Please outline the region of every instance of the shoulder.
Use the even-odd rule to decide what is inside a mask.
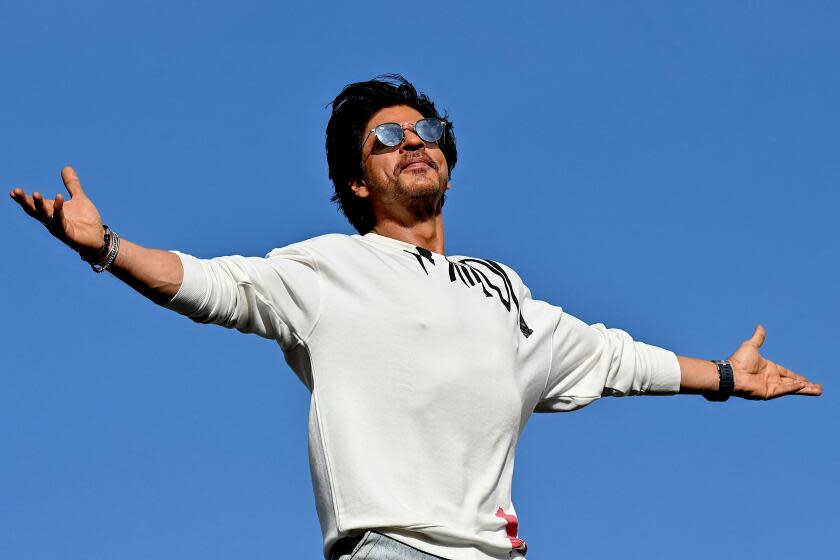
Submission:
[[[335,233],[330,233],[297,242],[281,247],[272,249],[265,257],[268,258],[296,255],[328,254],[337,250],[344,250],[355,245],[356,241],[350,235]]]

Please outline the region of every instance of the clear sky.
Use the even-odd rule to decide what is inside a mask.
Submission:
[[[536,295],[591,323],[602,322],[684,355],[725,358],[762,322],[769,331],[763,354],[825,385],[824,397],[712,404],[697,396],[607,398],[575,413],[533,416],[518,447],[513,497],[531,558],[834,558],[840,494],[837,393],[840,161],[838,157],[840,9],[832,2],[540,2],[369,3],[0,1],[0,184],[53,194],[62,190],[59,168],[72,163],[108,225],[133,242],[205,256],[256,254],[322,233],[353,231],[332,205],[323,147],[328,103],[345,84],[388,72],[401,72],[446,109],[454,123],[460,156],[445,210],[446,252],[495,259],[516,269]],[[321,543],[305,452],[308,394],[270,341],[192,322],[148,302],[107,274],[98,276],[8,199],[0,209],[5,262],[0,270],[0,296],[6,316],[0,341],[0,558],[81,560],[317,558]]]

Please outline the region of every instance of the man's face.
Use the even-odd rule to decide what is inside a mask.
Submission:
[[[408,125],[403,130],[405,138],[399,145],[391,147],[384,146],[370,130],[383,123],[392,122],[400,124],[408,123],[413,124],[424,117],[419,111],[407,106],[395,106],[382,109],[373,115],[367,124],[363,135],[367,137],[362,147],[362,158],[364,169],[364,181],[351,181],[351,186],[357,196],[370,199],[376,215],[417,206],[437,205],[449,186],[447,161],[437,143],[424,142]]]

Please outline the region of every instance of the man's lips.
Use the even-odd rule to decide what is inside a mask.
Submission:
[[[425,156],[421,156],[419,157],[415,156],[401,163],[399,168],[399,172],[406,170],[416,170],[429,168],[430,169],[437,169],[437,167],[431,159]]]
[[[431,167],[424,161],[414,161],[403,167],[403,170],[407,170],[427,168]]]

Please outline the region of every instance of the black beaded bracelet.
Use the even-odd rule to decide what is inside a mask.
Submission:
[[[120,243],[120,239],[117,233],[111,230],[108,226],[103,224],[104,234],[104,246],[94,255],[88,258],[80,254],[81,259],[89,264],[94,272],[99,273],[103,272],[109,268],[114,262],[118,254]]]
[[[707,400],[715,402],[722,402],[727,400],[734,392],[734,375],[731,363],[727,360],[711,360],[718,366],[719,384],[719,390],[715,393],[703,395]]]
[[[84,255],[80,254],[80,259],[90,264],[104,261],[108,253],[110,245],[111,230],[108,226],[103,224],[104,233],[103,238],[103,246],[94,255],[87,257]]]

